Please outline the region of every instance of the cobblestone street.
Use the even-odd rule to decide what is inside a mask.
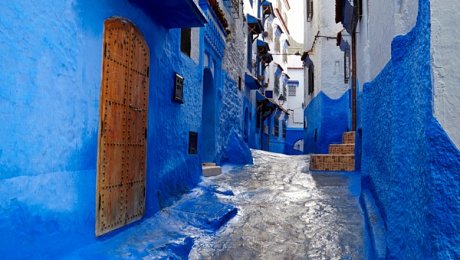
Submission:
[[[353,173],[346,175],[330,173],[325,174],[307,172],[308,156],[289,156],[253,150],[254,165],[228,169],[227,173],[207,180],[206,182],[217,184],[222,190],[232,190],[235,196],[220,196],[222,200],[235,205],[239,211],[238,215],[233,219],[216,235],[205,236],[195,241],[195,245],[190,255],[192,259],[348,259],[364,259],[364,227],[362,215],[358,200],[360,190],[359,177]]]

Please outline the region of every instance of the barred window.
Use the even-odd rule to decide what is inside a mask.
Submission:
[[[289,86],[288,88],[289,92],[288,91],[289,95],[290,96],[296,96],[296,86]]]

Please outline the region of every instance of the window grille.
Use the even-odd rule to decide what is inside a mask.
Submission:
[[[296,86],[290,86],[288,87],[289,93],[288,91],[289,95],[290,96],[296,96],[296,88],[297,90]]]

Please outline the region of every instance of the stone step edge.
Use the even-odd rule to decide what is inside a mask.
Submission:
[[[311,154],[311,157],[331,157],[335,156],[342,157],[351,156],[355,156],[355,154]]]
[[[203,176],[208,177],[217,176],[221,174],[222,172],[222,168],[219,166],[202,166],[202,172]]]

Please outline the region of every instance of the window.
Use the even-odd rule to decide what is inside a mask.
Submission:
[[[294,86],[290,86],[288,87],[289,93],[288,91],[289,96],[296,96],[296,88],[298,87]]]
[[[198,152],[198,133],[196,132],[189,132],[189,142],[188,153],[191,154],[197,154]]]
[[[277,137],[279,136],[279,116],[276,116],[274,122],[274,136]]]
[[[185,54],[190,57],[191,55],[191,29],[189,28],[182,28],[181,31],[181,51]]]
[[[307,22],[311,22],[313,17],[313,0],[307,0]]]
[[[314,93],[314,67],[311,63],[308,68],[308,94],[310,94],[310,95]]]

